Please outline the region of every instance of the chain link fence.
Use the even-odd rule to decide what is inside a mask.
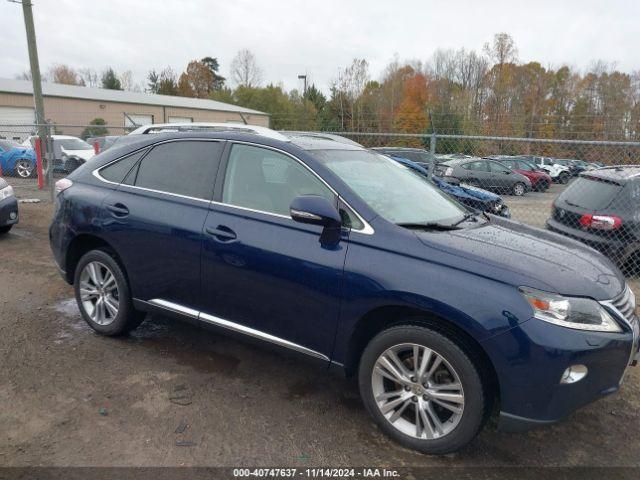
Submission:
[[[312,132],[313,135],[338,135],[389,156],[421,175],[432,178],[439,188],[470,208],[508,217],[524,223],[553,231],[599,250],[610,258],[629,276],[640,276],[640,143],[469,136],[463,135],[337,132]],[[10,180],[18,198],[50,199],[53,184],[93,156],[94,152],[106,149],[119,137],[128,133],[127,127],[100,126],[100,130],[81,125],[47,125],[49,135],[40,140],[42,172],[38,174],[36,125],[0,125],[0,164],[3,176]]]
[[[38,136],[38,124],[0,124],[0,175],[9,181],[19,200],[37,199],[43,201],[52,200],[54,182],[67,175],[85,162],[98,152],[108,147],[117,138],[126,134],[135,127],[96,125],[70,125],[44,124],[45,136]]]
[[[429,176],[432,172],[436,183],[459,201],[476,209],[505,215],[523,223],[550,230],[594,248],[606,255],[620,267],[627,276],[634,277],[640,275],[640,142],[585,141],[451,135],[419,135],[388,133],[358,133],[330,132],[340,135],[392,157],[422,175]]]

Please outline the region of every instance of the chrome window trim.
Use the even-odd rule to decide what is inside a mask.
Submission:
[[[234,144],[243,144],[272,150],[290,157],[312,173],[316,177],[342,202],[355,214],[358,219],[365,226],[361,229],[350,228],[351,232],[367,235],[373,235],[375,232],[373,228],[361,215],[322,178],[316,172],[303,162],[293,155],[283,150],[270,146],[251,142],[196,137],[192,138],[186,138],[170,139],[143,147],[140,149],[118,158],[93,170],[92,175],[99,180],[105,183],[127,188],[172,196],[174,197],[192,200],[239,209],[246,211],[268,215],[278,218],[293,220],[290,216],[240,206],[216,201],[183,195],[170,192],[162,191],[120,183],[110,181],[101,176],[99,171],[141,150],[154,147],[161,144],[184,141],[195,141],[228,142]]]
[[[162,299],[157,298],[141,302],[193,318],[239,333],[300,352],[319,359],[329,362],[329,357],[319,352],[287,340],[250,327],[227,320],[172,302]]]
[[[211,199],[206,199],[179,194],[142,187],[109,181],[100,175],[100,170],[101,170],[136,153],[141,150],[148,149],[150,150],[159,145],[168,143],[190,141],[224,142],[227,140],[221,139],[215,139],[195,137],[193,138],[186,138],[170,139],[143,147],[135,151],[122,156],[112,161],[93,170],[92,175],[102,182],[118,186],[167,195],[185,199],[194,200],[202,202],[210,203]],[[146,156],[138,161],[143,161]]]
[[[316,172],[304,162],[299,159],[295,156],[279,148],[252,142],[245,141],[229,140],[232,145],[237,144],[247,145],[274,151],[284,155],[292,159],[300,164],[319,180],[342,202],[355,214],[358,219],[365,226],[361,229],[350,228],[351,232],[359,233],[367,235],[371,235],[375,233],[374,229],[370,225],[341,195]],[[274,216],[281,218],[287,218],[292,220],[290,216],[243,207],[223,202],[212,201],[212,204],[222,205]]]

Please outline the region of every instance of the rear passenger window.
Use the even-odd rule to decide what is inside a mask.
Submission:
[[[127,156],[106,167],[102,168],[99,173],[105,180],[117,183],[121,183],[127,174],[141,157],[145,154],[147,150],[143,150]]]
[[[139,187],[202,199],[210,199],[213,192],[214,178],[218,167],[220,154],[222,149],[222,142],[202,141],[179,141],[159,145],[153,148],[145,158],[140,162],[135,178],[127,178],[127,182]]]

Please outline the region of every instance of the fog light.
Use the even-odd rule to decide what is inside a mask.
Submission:
[[[572,365],[565,370],[561,378],[560,383],[563,384],[570,384],[575,383],[583,379],[587,374],[588,370],[586,366],[582,365]]]
[[[17,216],[16,212],[11,212],[9,216],[11,220],[15,220]]]

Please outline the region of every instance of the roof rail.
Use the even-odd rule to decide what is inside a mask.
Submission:
[[[357,146],[362,147],[362,145],[350,139],[340,135],[327,133],[323,132],[313,131],[283,131],[278,132],[290,138],[293,137],[305,137],[321,139],[332,141],[349,145]]]
[[[277,140],[288,142],[291,140],[288,137],[276,131],[263,126],[249,125],[237,123],[216,123],[194,122],[188,123],[174,123],[152,124],[141,126],[129,133],[129,135],[150,134],[156,133],[173,132],[213,131],[218,132],[229,132],[253,134],[258,135]]]

